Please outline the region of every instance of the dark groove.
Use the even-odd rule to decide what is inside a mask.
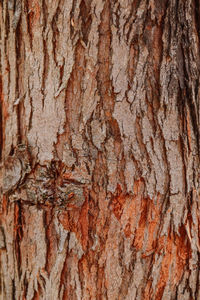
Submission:
[[[80,6],[80,16],[82,20],[81,28],[82,38],[85,44],[87,45],[88,41],[88,36],[90,31],[92,20],[91,14],[90,11],[90,3],[91,1],[82,0]]]
[[[200,37],[200,1],[198,0],[194,0],[194,9],[195,19],[197,30],[198,35],[199,33],[199,39]]]
[[[22,224],[22,205],[20,199],[18,202],[17,200],[16,206],[17,206],[19,211],[18,214],[19,214],[15,224],[16,228],[15,244],[15,248],[17,260],[18,273],[20,277],[21,273],[21,258],[20,243],[22,239],[23,235]]]
[[[15,295],[16,291],[15,286],[15,279],[13,279],[12,282],[12,300],[16,300]]]
[[[20,78],[19,73],[19,68],[21,53],[20,48],[21,36],[20,27],[18,26],[16,30],[15,41],[15,46],[16,64],[16,83],[15,92],[16,98],[21,97],[19,88],[20,84],[19,83]],[[22,139],[21,124],[21,115],[22,105],[20,101],[16,108],[17,118],[17,143],[20,144],[22,143]]]

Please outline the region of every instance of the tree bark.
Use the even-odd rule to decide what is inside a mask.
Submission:
[[[1,197],[0,220],[0,299],[42,299],[53,300],[58,299],[161,300],[176,299],[183,300],[200,299],[199,277],[200,249],[200,203],[199,172],[200,144],[199,139],[200,127],[200,84],[199,80],[200,62],[200,6],[198,0],[131,0],[58,0],[54,1],[40,0],[9,0],[0,2],[0,160]]]

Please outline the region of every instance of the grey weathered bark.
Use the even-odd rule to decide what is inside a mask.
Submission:
[[[39,0],[10,0],[0,2],[0,143],[1,172],[0,283],[1,299],[110,299],[156,299],[175,299],[188,300],[200,298],[199,283],[199,235],[200,225],[199,152],[200,148],[199,139],[200,94],[199,81],[200,59],[200,11],[199,2],[194,0],[131,0],[67,0],[45,1]]]

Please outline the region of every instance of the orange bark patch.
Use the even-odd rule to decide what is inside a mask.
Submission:
[[[63,176],[64,179],[71,179],[72,174],[70,173],[64,173]]]
[[[124,233],[126,237],[131,237],[135,231],[136,226],[137,222],[137,213],[139,209],[139,206],[137,206],[137,200],[139,200],[135,197],[129,197],[127,200],[127,205],[124,209],[122,218],[121,219],[122,225],[124,228]]]
[[[141,204],[141,210],[140,208],[141,214],[139,224],[137,229],[136,229],[134,242],[133,244],[137,249],[141,249],[143,245],[144,236],[145,226],[146,228],[147,215],[148,203],[148,199],[142,199]]]
[[[170,235],[168,237],[166,249],[166,253],[163,259],[161,267],[160,275],[160,279],[157,286],[157,291],[155,299],[160,300],[161,300],[163,295],[164,289],[166,285],[169,275],[169,271],[172,261],[172,254],[173,242]]]
[[[97,287],[94,283],[97,277],[96,278],[98,271],[98,277],[99,277],[99,273],[98,270],[97,270],[97,266],[94,261],[94,255],[93,251],[89,251],[86,255],[82,257],[79,262],[79,273],[82,284],[83,283],[85,294],[85,298],[92,299],[96,299],[97,291]]]
[[[183,274],[185,266],[186,266],[187,262],[187,261],[191,256],[191,247],[189,239],[184,225],[182,225],[179,229],[180,236],[179,234],[179,237],[176,233],[175,237],[176,253],[176,263],[174,281],[174,286],[180,280]]]
[[[2,106],[2,110],[4,122],[5,122],[8,117],[9,117],[8,108],[8,104],[3,101],[3,94],[1,97]]]
[[[158,196],[156,205],[155,206],[152,200],[149,200],[148,203],[148,214],[147,218],[148,224],[148,240],[146,248],[147,253],[148,252],[155,248],[155,245],[157,236],[157,232],[159,228],[160,223],[161,209],[161,204],[159,200],[160,197]]]
[[[85,202],[82,207],[79,219],[80,229],[81,227],[81,231],[82,237],[81,235],[82,245],[83,249],[86,250],[88,241],[88,201],[85,201]]]
[[[5,103],[3,94],[2,83],[2,76],[0,76],[0,100],[2,108],[2,112],[4,120],[5,120],[7,119],[9,115],[8,110],[8,105],[9,104]]]
[[[151,291],[152,287],[152,280],[149,280],[147,283],[147,284],[144,291],[143,299],[146,300],[151,300],[152,295]]]
[[[127,238],[131,236],[132,232],[131,233],[131,228],[130,223],[127,223],[124,230],[125,235]]]
[[[157,233],[159,228],[161,212],[162,206],[161,207],[162,202],[158,194],[155,205],[154,201],[149,198],[144,198],[143,189],[144,183],[142,178],[134,183],[134,196],[128,195],[123,193],[119,184],[112,200],[111,206],[116,218],[120,221],[122,227],[126,238],[134,238],[133,242],[133,246],[138,250],[143,248],[144,253],[143,256],[145,258],[151,253],[156,251],[157,239]],[[146,235],[146,241],[144,238]]]
[[[30,28],[35,25],[38,21],[40,17],[40,6],[38,1],[36,0],[31,1],[29,0],[28,3],[29,13],[28,11],[29,17],[29,24]]]
[[[33,298],[33,300],[39,300],[40,298],[40,293],[37,291],[36,290]],[[24,299],[25,300],[26,300],[25,296]]]
[[[169,277],[169,271],[174,264],[174,266],[171,271],[171,277],[173,286],[176,286],[181,279],[186,265],[188,265],[187,261],[191,256],[191,248],[189,240],[184,225],[179,228],[179,235],[175,234],[171,235],[169,233],[165,246],[163,242],[164,240],[161,238],[158,243],[160,245],[159,249],[165,249],[165,254],[162,263],[160,274],[160,279],[158,283],[157,288],[156,299],[160,300],[162,298],[165,287]]]
[[[60,214],[58,218],[60,223],[62,224],[65,229],[76,234],[77,239],[79,240],[84,250],[88,249],[87,248],[88,240],[88,229],[89,225],[88,220],[88,200],[86,196],[86,199],[84,203],[81,208],[73,207],[72,206],[72,210],[66,211]]]
[[[118,220],[120,220],[123,210],[124,202],[125,204],[126,198],[127,197],[124,193],[123,195],[121,187],[118,183],[117,187],[116,192],[112,200],[112,202],[111,206],[114,214]]]
[[[142,178],[134,183],[134,196],[123,193],[119,184],[117,187],[116,192],[112,200],[111,204],[112,210],[115,216],[120,222],[124,231],[125,237],[129,238],[134,235],[135,239],[134,240],[134,246],[139,249],[142,247],[143,243],[144,232],[146,225],[147,214],[147,210],[149,203],[150,199],[143,198],[143,188],[144,184]]]
[[[162,202],[160,200],[160,196],[157,197],[156,204],[154,204],[154,201],[149,198],[144,198],[143,193],[143,180],[139,180],[134,184],[134,188],[135,196],[130,196],[126,195],[126,199],[125,203],[123,207],[123,214],[121,218],[122,227],[124,228],[124,233],[126,237],[130,237],[134,235],[134,239],[133,246],[137,248],[137,249],[141,249],[144,245],[144,234],[146,229],[147,240],[145,243],[145,247],[144,251],[145,251],[144,257],[148,256],[150,251],[155,250],[156,243],[157,237],[157,232],[160,224],[161,206]]]

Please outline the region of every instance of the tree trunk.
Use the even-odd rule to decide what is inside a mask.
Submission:
[[[200,206],[199,169],[200,147],[199,137],[200,97],[200,9],[198,0],[131,0],[52,0],[2,0],[0,4],[0,156],[1,160],[0,261],[0,295],[3,300],[17,299],[25,300],[38,299],[55,300],[59,299],[158,300],[178,299],[183,300],[200,299],[200,275],[199,271],[200,255]]]

